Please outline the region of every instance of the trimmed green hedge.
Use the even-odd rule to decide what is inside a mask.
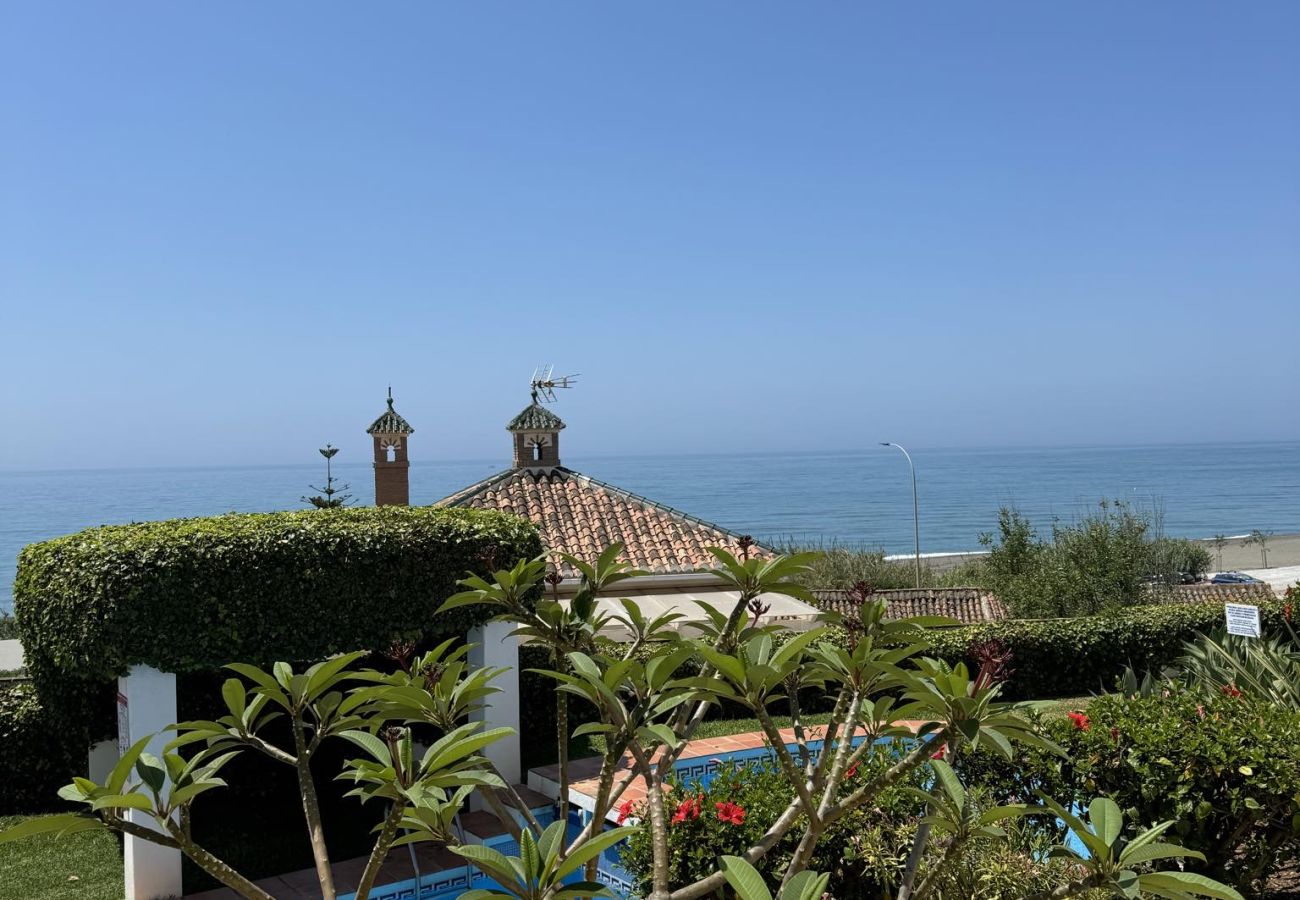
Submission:
[[[535,528],[523,519],[487,511],[389,507],[230,515],[97,528],[23,548],[14,587],[15,608],[31,671],[39,684],[51,668],[82,678],[113,678],[137,663],[179,673],[215,668],[235,660],[265,665],[277,660],[306,661],[353,649],[384,649],[394,638],[460,634],[487,618],[486,607],[464,607],[435,618],[434,613],[468,571],[481,572],[540,554],[542,546]]]
[[[57,796],[57,791],[70,780],[70,774],[83,772],[86,764],[86,748],[69,741],[59,721],[42,706],[31,683],[25,680],[0,684],[0,814],[35,813],[61,808],[66,805]]]
[[[84,771],[86,748],[95,740],[114,736],[113,680],[138,663],[181,674],[206,672],[236,660],[266,666],[276,661],[307,662],[354,649],[384,650],[398,637],[423,643],[465,632],[490,616],[486,607],[467,607],[435,617],[435,612],[468,571],[482,573],[543,552],[537,529],[521,518],[486,511],[387,507],[231,515],[97,528],[23,548],[14,585],[15,613],[32,683],[0,705],[0,736],[6,745],[0,759],[0,813],[24,810],[28,797],[54,799],[43,772],[57,769],[54,789]]]
[[[1130,664],[1138,672],[1157,672],[1175,662],[1182,655],[1184,642],[1193,639],[1198,631],[1209,631],[1224,624],[1224,606],[1220,602],[1190,604],[1137,606],[1111,613],[1085,617],[1044,620],[1012,620],[949,629],[933,632],[931,653],[953,663],[963,660],[974,668],[970,648],[989,640],[998,640],[1011,649],[1013,672],[1003,691],[1007,699],[1037,699],[1086,695],[1112,690],[1116,680]],[[1281,602],[1260,603],[1262,628],[1281,629]]]

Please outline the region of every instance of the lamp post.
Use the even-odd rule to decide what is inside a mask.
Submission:
[[[915,566],[916,588],[921,589],[921,563],[919,533],[919,508],[915,467],[908,451],[901,445],[890,442],[881,442],[881,446],[894,447],[900,450],[907,459],[911,471],[914,513]]]

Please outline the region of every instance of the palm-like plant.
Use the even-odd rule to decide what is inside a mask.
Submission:
[[[546,828],[536,839],[526,829],[520,837],[520,856],[509,857],[486,845],[462,845],[451,847],[452,852],[463,857],[492,878],[500,887],[496,889],[475,889],[461,894],[461,900],[486,900],[490,898],[514,898],[518,900],[576,900],[583,897],[618,897],[609,888],[599,882],[578,879],[577,872],[636,829],[630,826],[610,829],[565,854],[565,821],[557,821]]]
[[[1264,636],[1256,639],[1228,635],[1222,628],[1185,644],[1184,653],[1177,665],[1188,684],[1213,692],[1239,692],[1287,708],[1300,710],[1300,639],[1290,622],[1284,621],[1285,637]]]
[[[1049,893],[1034,896],[1029,900],[1045,900],[1075,896],[1098,888],[1113,891],[1115,897],[1133,898],[1151,896],[1181,900],[1203,896],[1220,900],[1243,900],[1242,895],[1234,889],[1200,874],[1177,870],[1143,871],[1153,861],[1205,858],[1199,852],[1158,840],[1176,823],[1167,821],[1145,830],[1131,840],[1122,838],[1124,817],[1116,803],[1108,797],[1098,797],[1089,804],[1086,821],[1054,801],[1044,798],[1038,810],[1054,814],[1083,843],[1086,853],[1063,844],[1052,849],[1052,856],[1069,859],[1088,874]]]

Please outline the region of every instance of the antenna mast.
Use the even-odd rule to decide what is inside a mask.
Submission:
[[[535,368],[530,384],[531,395],[534,403],[542,402],[555,403],[555,389],[566,389],[571,388],[579,375],[575,374],[553,377],[553,366],[545,365]]]

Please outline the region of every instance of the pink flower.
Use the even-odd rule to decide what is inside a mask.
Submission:
[[[1196,707],[1198,718],[1203,719],[1207,716],[1203,705],[1199,703]]]

